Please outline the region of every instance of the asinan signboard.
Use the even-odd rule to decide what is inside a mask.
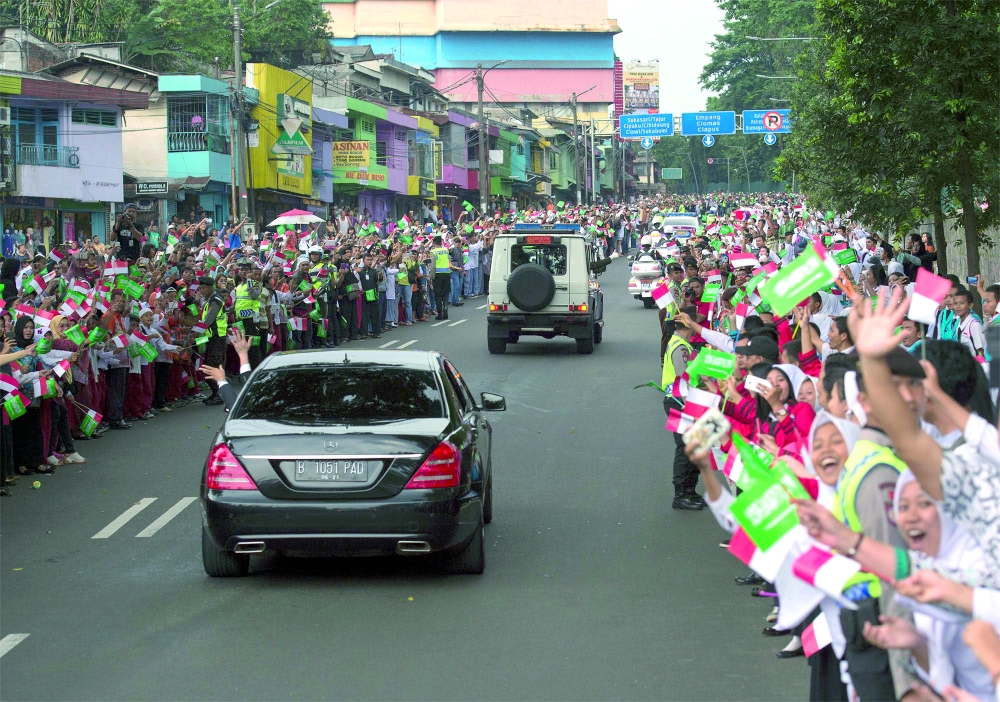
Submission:
[[[365,140],[360,141],[336,141],[332,142],[332,167],[368,167],[370,163],[371,142]]]

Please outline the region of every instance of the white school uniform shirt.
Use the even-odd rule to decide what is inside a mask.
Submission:
[[[985,350],[985,341],[982,329],[982,324],[970,313],[961,323],[959,327],[959,341],[964,345],[975,355],[977,348]]]

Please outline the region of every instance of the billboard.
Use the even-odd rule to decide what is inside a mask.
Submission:
[[[370,163],[371,142],[364,140],[359,141],[336,141],[332,142],[332,157],[331,166],[336,168],[339,167],[368,167]]]
[[[659,108],[659,63],[630,62],[623,65],[624,109],[626,113],[632,110],[655,110]]]

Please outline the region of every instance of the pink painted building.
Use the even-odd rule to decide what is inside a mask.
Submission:
[[[608,0],[471,0],[351,0],[324,4],[332,19],[336,45],[370,45],[377,54],[393,54],[398,60],[432,71],[436,77],[435,85],[460,109],[474,110],[477,97],[476,82],[467,80],[478,63],[487,68],[503,63],[487,73],[485,101],[492,114],[528,109],[540,116],[572,118],[568,104],[572,93],[582,94],[578,102],[578,117],[606,119],[609,105],[614,101],[614,67],[613,36],[620,31],[615,20],[608,18]]]

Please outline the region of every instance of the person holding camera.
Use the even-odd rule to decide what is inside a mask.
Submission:
[[[111,242],[116,242],[119,246],[118,258],[134,263],[140,256],[141,243],[143,238],[144,232],[141,225],[136,221],[137,209],[136,204],[128,203],[121,214],[117,218],[110,237]]]

